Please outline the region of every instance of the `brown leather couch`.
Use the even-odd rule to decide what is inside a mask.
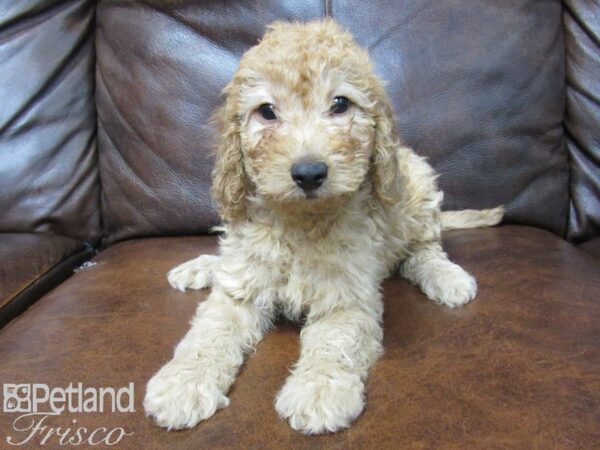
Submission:
[[[600,6],[588,1],[491,0],[407,1],[310,0],[166,1],[21,0],[0,2],[0,317],[0,383],[43,383],[53,388],[80,382],[91,387],[135,385],[135,413],[68,413],[47,417],[47,427],[123,428],[128,434],[113,448],[311,448],[600,448],[600,138]],[[144,416],[141,403],[146,381],[171,355],[204,292],[179,293],[168,286],[165,275],[170,268],[201,253],[216,251],[216,237],[206,234],[218,220],[209,195],[211,163],[209,117],[241,54],[262,35],[265,25],[276,19],[308,19],[330,15],[354,33],[358,42],[368,48],[394,102],[403,138],[438,169],[447,209],[507,206],[506,222],[498,228],[446,233],[445,243],[451,257],[478,278],[478,299],[462,309],[449,309],[429,303],[419,291],[398,277],[385,281],[385,354],[374,367],[368,383],[368,407],[350,430],[333,435],[305,438],[278,418],[271,403],[298,353],[298,326],[282,322],[250,356],[230,394],[231,405],[191,431],[165,432]],[[6,412],[6,390],[0,421],[0,449],[26,438],[26,431],[15,431],[16,413]],[[40,432],[27,441],[27,448],[38,448],[44,438]],[[45,448],[60,447],[56,434],[47,438]]]

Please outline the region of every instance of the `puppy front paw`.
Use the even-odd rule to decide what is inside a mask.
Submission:
[[[349,427],[352,421],[358,417],[364,408],[364,385],[359,376],[339,368],[322,371],[309,370],[291,375],[278,395],[274,406],[281,417],[288,420],[291,427],[306,434],[320,434],[328,432],[334,432]]]
[[[477,292],[476,279],[459,266],[449,261],[444,261],[436,266],[430,273],[424,281],[421,286],[424,293],[431,299],[439,303],[452,307],[460,306],[466,304],[474,298]]]
[[[160,369],[148,382],[144,403],[144,408],[148,416],[152,417],[159,426],[172,430],[184,429],[193,427],[201,421],[209,418],[219,409],[228,406],[229,401],[216,384],[203,380],[202,373],[194,362],[172,360]]]
[[[195,259],[186,262],[176,267],[169,272],[167,277],[170,285],[175,289],[182,291],[189,289],[201,289],[211,287],[213,278],[214,269],[219,260],[218,256],[212,255],[203,255]]]

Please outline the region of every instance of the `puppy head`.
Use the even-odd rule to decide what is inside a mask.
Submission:
[[[246,52],[233,79],[225,88],[225,102],[216,115],[219,126],[219,143],[216,150],[216,162],[213,174],[213,194],[223,220],[229,221],[241,218],[245,215],[245,199],[251,196],[261,197],[269,202],[307,209],[325,205],[356,192],[370,177],[375,195],[386,203],[397,198],[398,170],[394,149],[398,143],[390,104],[380,81],[375,75],[367,53],[356,44],[350,35],[330,19],[303,24],[274,23],[259,44]]]

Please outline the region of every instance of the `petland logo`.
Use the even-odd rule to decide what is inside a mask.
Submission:
[[[30,445],[37,441],[39,445],[57,444],[61,446],[74,445],[94,446],[103,444],[110,446],[118,444],[123,438],[135,434],[120,427],[109,429],[105,427],[89,428],[78,425],[77,419],[72,419],[68,427],[53,427],[46,424],[49,416],[57,417],[64,413],[127,413],[134,412],[134,383],[118,389],[107,387],[84,387],[82,383],[70,384],[66,387],[50,387],[45,384],[7,384],[3,384],[3,412],[20,414],[12,423],[14,434],[6,437],[6,442],[12,446]]]

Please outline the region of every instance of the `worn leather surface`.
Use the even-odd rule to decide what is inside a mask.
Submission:
[[[446,194],[445,208],[479,208],[504,204],[508,207],[507,221],[541,226],[562,235],[566,228],[568,208],[568,167],[562,125],[564,106],[564,49],[560,1],[515,0],[498,7],[497,2],[464,0],[415,2],[403,1],[296,2],[254,1],[223,2],[171,1],[106,1],[99,3],[97,43],[97,96],[103,216],[108,243],[133,236],[201,233],[217,221],[209,196],[212,145],[209,118],[219,100],[219,92],[231,76],[243,51],[257,42],[267,24],[276,19],[308,19],[330,14],[355,34],[359,43],[371,49],[378,74],[387,81],[404,140],[428,157],[441,174],[440,183]]]
[[[416,288],[396,277],[385,282],[385,354],[374,366],[367,387],[368,407],[350,430],[334,435],[308,438],[293,431],[276,416],[272,403],[298,353],[298,327],[283,323],[270,333],[250,356],[230,394],[231,405],[191,431],[166,432],[144,417],[141,404],[147,379],[170,358],[176,343],[185,333],[198,301],[206,299],[207,291],[182,293],[169,288],[165,275],[170,268],[201,253],[215,253],[215,237],[161,238],[129,241],[112,246],[95,258],[96,266],[80,271],[0,331],[0,380],[13,383],[41,383],[64,387],[70,382],[81,382],[85,385],[119,387],[135,382],[135,413],[68,414],[48,418],[46,426],[69,426],[72,420],[85,427],[123,427],[134,434],[118,444],[121,449],[259,448],[338,449],[357,448],[595,448],[600,440],[598,394],[600,387],[600,265],[592,258],[548,232],[532,228],[507,226],[491,229],[451,232],[444,239],[449,255],[478,278],[479,296],[465,308],[450,309],[428,302]],[[0,414],[0,435],[19,437],[11,429],[15,414]]]
[[[566,96],[567,104],[565,127],[568,133],[568,145],[571,171],[570,190],[571,196],[568,237],[571,241],[582,242],[600,234],[600,6],[597,2],[582,0],[566,0],[564,18],[567,84]]]
[[[77,262],[91,256],[91,249],[83,243],[68,238],[41,233],[0,233],[0,326],[1,326],[46,292],[69,276]],[[55,273],[51,273],[54,268],[59,268]]]
[[[96,242],[100,232],[99,188],[95,136],[95,119],[93,70],[94,64],[93,38],[95,1],[18,0],[20,1],[0,1],[0,232],[50,232],[83,241]]]

